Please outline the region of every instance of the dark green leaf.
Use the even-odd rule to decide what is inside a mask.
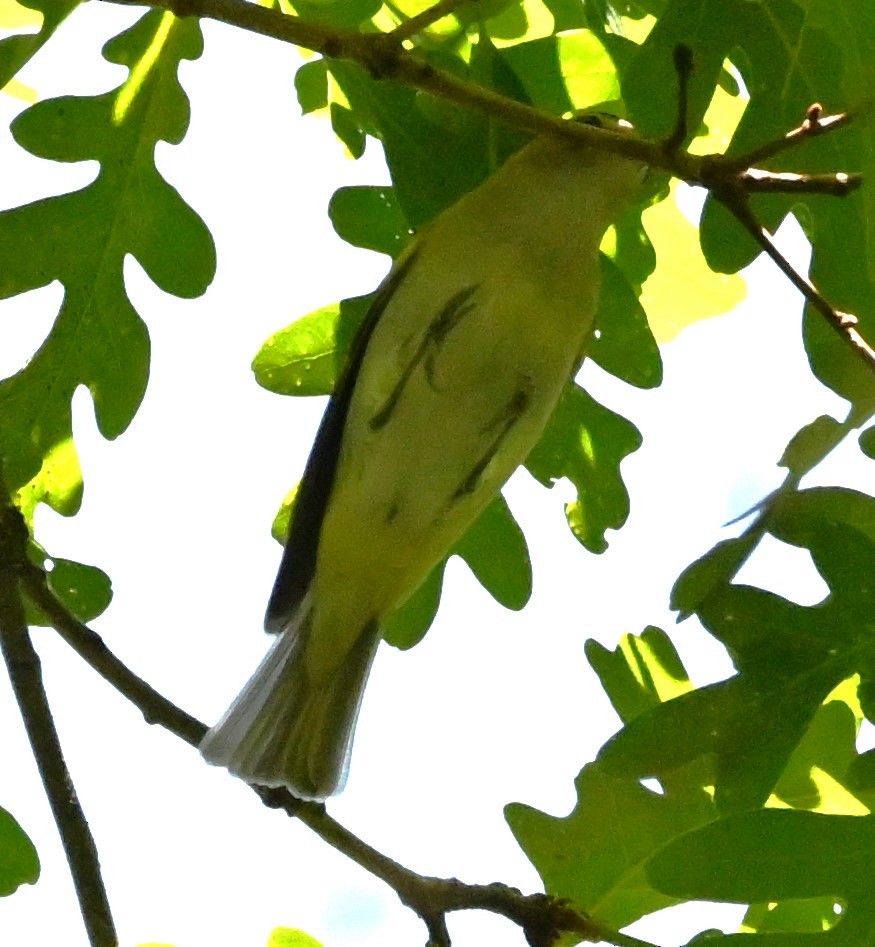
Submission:
[[[356,186],[339,188],[332,197],[329,206],[329,215],[336,231],[341,238],[352,245],[397,257],[409,241],[412,233],[390,187]]]
[[[23,884],[35,884],[40,875],[40,864],[36,850],[32,842],[11,814],[0,807],[0,896],[10,896]]]
[[[345,146],[352,157],[356,159],[360,158],[364,152],[366,143],[366,136],[361,126],[357,123],[351,110],[333,101],[329,108],[332,126],[335,133]]]
[[[869,943],[875,919],[875,901],[870,866],[875,855],[875,817],[849,817],[772,809],[735,815],[677,838],[651,859],[646,871],[647,880],[666,895],[684,899],[730,901],[741,903],[768,902],[827,897],[846,905],[845,914],[828,939],[830,944],[852,947]],[[755,947],[759,944],[782,947],[816,947],[824,941],[824,934],[799,934],[742,937],[741,941]],[[803,932],[811,921],[803,916]],[[734,940],[738,938],[721,938],[717,942]]]
[[[759,540],[754,534],[746,534],[740,537],[720,542],[699,559],[686,568],[676,582],[671,592],[670,607],[679,612],[679,620],[697,612],[708,598],[722,587],[730,582],[752,552]]]
[[[294,82],[299,104],[304,115],[327,107],[328,103],[327,65],[323,59],[318,59],[301,65],[295,74]]]
[[[688,116],[690,129],[695,129],[700,125],[717,84],[728,48],[726,36],[735,7],[745,5],[734,0],[676,0],[668,4],[622,77],[623,97],[629,111],[630,120],[646,136],[666,135],[674,126],[677,113],[678,89],[673,57],[676,45],[684,43],[694,51],[694,68],[690,80]]]
[[[601,255],[601,267],[602,281],[597,318],[598,334],[590,343],[588,354],[602,368],[630,384],[644,389],[659,386],[662,380],[662,362],[658,347],[649,326],[646,315],[629,283],[614,263],[606,255]]]
[[[436,123],[436,113],[420,108],[421,94],[400,86],[378,81],[352,63],[332,62],[331,71],[345,93],[358,125],[372,131],[382,140],[397,199],[404,215],[413,229],[417,230],[485,178],[493,158],[489,133],[490,123],[480,114],[471,113],[460,126],[456,109],[442,114],[447,124]]]
[[[335,28],[354,30],[377,13],[382,5],[382,0],[293,0],[293,6],[302,19]]]
[[[99,568],[70,560],[54,558],[48,577],[49,586],[54,593],[79,620],[85,622],[92,620],[104,612],[112,600],[112,588],[110,578]]]
[[[489,505],[450,551],[464,560],[484,588],[501,604],[510,609],[519,610],[526,605],[531,595],[532,587],[531,565],[524,535],[511,513],[504,498],[499,494]]]
[[[405,650],[419,643],[425,635],[433,622],[439,606],[446,559],[432,570],[420,587],[414,592],[410,599],[393,614],[385,624],[383,632],[384,639],[393,646]]]
[[[796,476],[800,478],[820,462],[838,443],[846,432],[846,427],[828,415],[819,417],[798,431],[787,446],[778,464],[787,468]]]

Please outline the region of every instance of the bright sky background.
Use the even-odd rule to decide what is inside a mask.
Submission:
[[[657,623],[671,633],[696,682],[720,679],[732,671],[723,651],[692,621],[676,627],[666,608],[669,587],[684,565],[739,527],[720,529],[780,482],[776,461],[793,432],[824,411],[843,418],[844,404],[811,379],[799,339],[800,302],[763,262],[750,270],[748,301],[735,312],[690,329],[665,350],[666,383],[655,392],[637,392],[588,367],[595,395],[634,420],[646,445],[622,466],[634,503],[629,523],[600,558],[578,547],[563,522],[564,484],[548,492],[523,473],[513,478],[506,495],[528,534],[536,588],[530,606],[516,615],[495,604],[458,561],[451,564],[439,619],[423,644],[407,654],[382,647],[365,697],[348,786],[328,811],[382,851],[424,873],[540,890],[539,880],[503,822],[502,805],[518,800],[562,816],[574,805],[573,777],[618,724],[582,654],[587,636],[614,647],[620,635]],[[209,722],[216,720],[263,655],[262,615],[280,553],[268,530],[279,503],[300,474],[323,403],[279,398],[256,387],[248,363],[267,335],[319,305],[372,289],[386,271],[387,259],[346,246],[334,235],[324,211],[337,185],[387,181],[378,148],[351,163],[323,121],[299,119],[291,81],[298,59],[289,47],[206,23],[206,57],[181,69],[193,107],[192,129],[181,147],[158,146],[159,167],[212,229],[218,245],[219,275],[204,298],[186,302],[161,294],[129,259],[131,298],[148,323],[154,346],[151,384],[144,405],[125,436],[110,444],[97,435],[87,392],[75,398],[75,433],[87,485],[82,512],[71,521],[42,509],[37,534],[52,554],[98,564],[113,577],[115,602],[95,625],[118,656],[174,701]],[[159,728],[152,728],[48,630],[34,632],[68,763],[98,845],[123,946],[154,941],[184,947],[261,947],[273,926],[300,927],[333,947],[422,944],[425,930],[388,889],[297,824],[261,807],[249,791]],[[69,877],[14,704],[0,677],[1,805],[12,812],[35,841],[44,865],[40,881],[0,903],[0,940],[18,947],[86,946]],[[45,96],[104,92],[122,80],[125,71],[100,59],[99,47],[139,12],[87,3],[20,78]],[[28,156],[5,133],[0,141],[2,207],[85,185],[96,165],[60,166]],[[62,294],[58,285],[2,304],[1,376],[18,369],[47,333]],[[743,578],[762,581],[768,565],[770,588],[804,603],[819,601],[826,589],[804,553],[774,544],[756,555]],[[735,925],[737,908],[691,908],[641,921],[631,932],[664,944],[681,943],[703,926]],[[523,945],[520,931],[501,919],[471,912],[449,920],[455,945]],[[867,475],[852,443],[810,481],[865,486]],[[3,96],[3,127],[21,103]],[[798,258],[799,235],[783,230]]]

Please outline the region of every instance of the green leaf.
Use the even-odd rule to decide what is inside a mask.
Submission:
[[[647,868],[647,880],[666,895],[686,899],[728,901],[741,903],[772,902],[825,897],[841,903],[843,915],[831,932],[828,943],[850,947],[870,943],[875,919],[875,893],[870,866],[875,855],[875,817],[836,816],[794,811],[764,810],[729,817],[678,838],[653,857]],[[825,941],[823,933],[805,934],[811,918],[802,916],[803,932],[790,934],[752,935],[744,938],[745,943],[775,947],[815,947]],[[717,938],[716,943],[733,940],[737,938]]]
[[[409,600],[393,615],[384,628],[384,639],[397,648],[406,649],[418,643],[429,629],[437,612],[447,560],[454,555],[461,557],[487,592],[505,607],[517,610],[523,608],[531,596],[532,584],[531,566],[524,537],[520,528],[512,516],[504,498],[499,494],[451,549],[447,556],[430,574]]]
[[[279,394],[301,396],[323,395],[331,393],[356,333],[367,313],[373,299],[372,295],[347,299],[311,312],[270,336],[253,359],[252,368],[259,386]]]
[[[199,29],[194,19],[177,20],[170,13],[152,12],[104,47],[105,59],[129,67],[129,79],[115,91],[95,97],[67,97],[43,101],[22,113],[11,126],[17,142],[34,154],[56,161],[71,162],[96,159],[102,167],[96,180],[84,189],[0,213],[0,299],[59,281],[64,285],[64,300],[47,340],[24,369],[0,383],[0,442],[4,446],[6,478],[12,492],[27,484],[59,449],[72,442],[70,399],[78,385],[86,385],[93,397],[98,428],[106,438],[115,438],[127,428],[143,397],[149,370],[148,332],[128,299],[122,280],[125,256],[132,254],[161,289],[188,298],[203,293],[215,270],[214,244],[200,219],[159,175],[153,159],[157,141],[180,142],[188,125],[188,103],[175,75],[181,60],[198,58],[202,47]],[[55,482],[28,502],[46,501],[65,513],[73,513],[80,486],[78,466],[67,461],[68,482]]]
[[[420,98],[428,98],[402,86],[378,81],[353,63],[333,61],[330,66],[332,74],[345,95],[357,125],[378,136],[382,142],[398,203],[411,228],[417,230],[483,180],[495,162],[490,135],[490,122],[478,113],[469,113],[460,123],[457,111],[438,113],[421,109]],[[464,71],[468,68],[457,61],[452,71]],[[450,65],[446,60],[440,59],[435,65]],[[439,114],[444,120],[440,123],[435,120]]]
[[[871,680],[875,650],[868,629],[875,606],[871,577],[875,572],[875,500],[853,491],[821,488],[777,497],[769,512],[769,529],[778,540],[807,548],[831,592],[820,604],[806,608],[760,588],[723,584],[745,548],[744,540],[729,541],[693,567],[701,572],[694,582],[688,569],[685,591],[707,630],[725,645],[740,673],[729,680],[683,695],[635,718],[602,749],[598,759],[613,773],[629,776],[662,775],[695,759],[713,757],[716,761],[715,798],[720,811],[727,812],[764,805],[824,700],[836,686],[856,671],[866,687]]]
[[[825,552],[832,545],[826,531],[844,526],[864,534],[871,543],[875,543],[875,498],[856,490],[839,487],[817,487],[792,493],[778,497],[772,506],[769,522],[770,531],[785,542]]]
[[[322,947],[322,943],[311,936],[297,929],[293,929],[281,927],[274,929],[271,933],[266,947]]]
[[[569,478],[577,490],[577,501],[566,505],[566,515],[575,537],[591,552],[603,552],[607,547],[605,531],[621,527],[628,515],[629,499],[619,471],[620,461],[640,446],[641,440],[639,432],[629,421],[603,407],[575,384],[568,384],[544,433],[526,461],[526,466],[535,478],[546,486],[563,477]]]
[[[598,677],[603,688],[622,721],[626,723],[660,704],[692,689],[692,685],[675,648],[668,636],[660,629],[650,626],[640,636],[624,635],[613,652],[591,638],[585,645],[586,657]]]
[[[620,929],[646,914],[673,905],[679,900],[658,891],[645,875],[645,867],[656,851],[684,833],[715,818],[713,803],[705,787],[706,773],[690,771],[661,793],[650,790],[635,780],[617,779],[597,764],[587,764],[576,780],[577,802],[570,815],[560,819],[516,802],[505,807],[505,817],[517,841],[537,870],[549,895],[570,899],[578,909],[597,917],[600,922]]]
[[[538,871],[549,894],[572,900],[576,907],[595,916],[602,923],[619,928],[654,910],[676,903],[655,890],[645,877],[646,862],[663,846],[684,833],[717,817],[709,787],[713,784],[713,770],[707,758],[663,773],[656,788],[643,785],[638,774],[630,778],[598,763],[586,765],[576,780],[577,804],[569,816],[559,819],[518,803],[507,806],[504,814],[517,840]],[[689,690],[691,685],[678,655],[663,632],[650,627],[640,636],[624,635],[619,647],[612,653],[594,641],[587,642],[587,654],[616,710],[626,722],[648,714],[651,709]]]
[[[679,612],[679,620],[697,612],[709,597],[731,581],[757,545],[759,537],[751,533],[720,542],[699,559],[686,568],[676,581],[671,593],[670,607]]]
[[[335,384],[338,369],[337,330],[341,304],[333,304],[305,315],[268,338],[252,361],[252,369],[258,385],[277,394],[306,396],[330,394]]]
[[[389,644],[402,650],[407,650],[420,642],[431,626],[437,613],[440,602],[444,572],[446,565],[446,559],[434,568],[415,592],[386,622],[383,629],[383,638]]]
[[[330,27],[348,30],[354,30],[374,16],[380,9],[383,0],[291,0],[290,5],[302,19]]]
[[[488,1],[487,13],[480,16],[490,15],[485,25],[492,42],[506,44],[547,36],[554,31],[554,22],[547,6],[540,0],[516,0],[511,4],[500,4],[498,11],[493,13],[496,6],[494,0]]]
[[[351,245],[387,254],[395,259],[408,243],[412,234],[391,187],[356,186],[340,188],[334,193],[329,204],[329,215],[336,231],[341,238]]]
[[[720,77],[724,60],[731,55],[743,75],[751,97],[728,151],[736,155],[770,140],[779,139],[802,121],[810,104],[828,94],[839,108],[858,100],[860,89],[872,87],[875,70],[867,49],[875,28],[875,8],[866,0],[848,0],[842,4],[806,3],[804,10],[790,0],[776,0],[767,4],[735,0],[676,0],[667,7],[624,76],[624,93],[634,123],[647,135],[666,134],[676,115],[677,85],[664,79],[673,74],[672,53],[678,43],[686,43],[694,52],[689,114],[691,128],[698,127]],[[862,189],[840,201],[805,195],[761,195],[754,207],[760,222],[772,232],[790,211],[801,207],[814,252],[811,273],[813,282],[837,308],[858,314],[863,337],[872,337],[875,329],[875,298],[872,257],[868,252],[869,223],[874,215],[872,190]],[[875,396],[875,381],[868,367],[817,313],[806,314],[805,341],[816,376],[857,405],[871,405]],[[822,136],[765,164],[771,169],[813,173],[855,169],[869,176],[875,168],[875,140],[858,124],[837,135]],[[708,262],[717,272],[735,273],[762,252],[758,244],[732,220],[726,209],[709,198],[702,221],[701,241]]]
[[[327,67],[324,59],[318,59],[313,61],[305,63],[299,67],[295,74],[294,81],[295,88],[302,114],[308,114],[327,107],[328,103],[328,92]]]
[[[617,266],[606,255],[600,254],[602,284],[596,321],[598,332],[589,344],[588,355],[602,368],[628,383],[641,388],[655,388],[662,383],[662,360],[648,321],[648,315],[639,303],[631,286]]]
[[[622,76],[623,97],[628,108],[631,121],[646,137],[666,136],[674,126],[677,112],[678,89],[673,57],[676,46],[682,42],[693,50],[694,68],[689,81],[688,125],[691,130],[697,129],[702,121],[713,96],[728,48],[726,36],[732,27],[731,18],[738,15],[737,8],[744,5],[744,0],[675,0],[669,2]]]
[[[660,343],[670,342],[685,328],[698,322],[724,313],[734,308],[745,298],[746,286],[741,276],[714,273],[708,265],[699,246],[699,231],[680,210],[676,203],[677,185],[673,182],[669,197],[646,210],[642,217],[642,223],[655,248],[658,264],[652,275],[644,284],[640,303],[645,311],[654,334]]]
[[[36,850],[30,839],[12,815],[0,807],[0,896],[10,896],[23,884],[36,884],[40,873],[40,864]]]
[[[337,136],[344,144],[351,157],[358,160],[364,153],[366,142],[366,136],[360,125],[356,122],[353,112],[349,109],[333,101],[329,107],[329,111],[333,130]]]
[[[92,620],[104,612],[111,602],[113,593],[110,579],[102,570],[96,567],[66,559],[52,558],[48,579],[50,589],[79,620],[85,622]]]
[[[860,758],[856,751],[856,741],[859,728],[859,717],[846,700],[840,698],[843,688],[855,703],[858,677],[854,676],[837,688],[817,712],[810,726],[793,752],[776,786],[771,802],[804,809],[840,815],[867,815],[871,794],[852,784],[852,776]]]
[[[778,464],[785,467],[797,477],[801,478],[818,464],[837,445],[847,432],[847,427],[828,415],[823,415],[801,428],[793,437],[787,446]]]
[[[510,609],[519,610],[527,604],[532,592],[532,570],[524,535],[511,513],[504,498],[499,494],[486,508],[451,550],[451,555],[458,555],[464,560],[484,588],[501,604]]]
[[[576,30],[505,47],[500,54],[512,69],[531,104],[540,109],[558,115],[599,103],[615,100],[619,97],[619,86],[616,68],[600,37],[588,30]]]
[[[29,60],[35,56],[51,37],[59,26],[79,4],[79,0],[29,0],[25,8],[39,11],[42,15],[40,29],[35,33],[18,34],[0,40],[0,88],[6,85]]]

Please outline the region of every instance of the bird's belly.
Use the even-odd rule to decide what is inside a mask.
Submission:
[[[373,614],[384,615],[410,596],[434,566],[486,506],[535,444],[575,364],[592,315],[579,310],[578,302],[567,311],[543,313],[543,293],[522,283],[515,291],[499,294],[501,312],[490,309],[491,295],[478,290],[443,319],[390,346],[375,333],[373,363],[364,358],[362,379],[350,409],[338,473],[320,538],[318,580],[327,589],[345,588],[360,609],[367,602]]]

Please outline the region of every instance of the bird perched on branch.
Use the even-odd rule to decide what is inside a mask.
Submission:
[[[279,637],[222,720],[205,736],[200,749],[206,759],[253,783],[286,787],[300,798],[323,799],[339,790],[345,779],[355,722],[384,620],[406,601],[492,499],[535,444],[570,377],[578,367],[592,331],[599,290],[599,245],[605,232],[637,195],[645,170],[642,163],[559,136],[542,136],[517,152],[499,170],[436,219],[407,248],[377,292],[323,418],[297,494],[288,540],[267,610],[265,628]],[[612,117],[592,114],[577,119],[616,130],[625,124]]]

